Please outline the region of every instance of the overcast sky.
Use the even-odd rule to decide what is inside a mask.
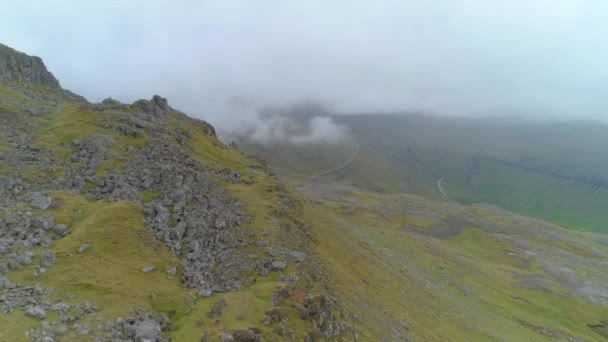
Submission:
[[[126,102],[159,94],[168,98],[172,106],[203,118],[217,117],[220,113],[238,116],[240,107],[226,107],[226,102],[259,105],[283,105],[305,99],[320,101],[340,111],[399,110],[423,110],[445,115],[505,115],[608,119],[608,1],[602,0],[394,0],[337,0],[269,1],[259,0],[175,1],[105,1],[0,1],[0,41],[19,50],[42,57],[65,87],[96,101],[110,96]]]

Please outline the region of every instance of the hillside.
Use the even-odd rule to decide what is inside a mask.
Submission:
[[[0,341],[88,341],[93,340],[182,341],[232,339],[239,341],[274,341],[328,338],[348,340],[370,333],[364,326],[356,328],[356,314],[349,311],[348,304],[335,296],[329,269],[321,263],[314,249],[321,228],[305,221],[308,205],[293,195],[274,178],[262,162],[218,141],[213,126],[189,117],[174,109],[160,95],[128,105],[109,99],[94,105],[62,88],[40,60],[0,45],[0,161],[0,288]],[[387,319],[382,324],[391,325],[393,320]]]
[[[394,301],[386,307],[387,312],[403,313],[413,340],[496,341],[599,341],[606,337],[606,308],[608,301],[606,262],[608,240],[605,234],[576,231],[528,217],[518,215],[488,204],[462,205],[450,200],[431,200],[412,194],[388,194],[366,189],[361,182],[365,164],[357,157],[351,166],[334,173],[310,180],[310,175],[324,169],[320,167],[306,176],[306,171],[318,167],[322,158],[306,159],[302,156],[325,156],[328,170],[339,164],[340,147],[344,158],[348,158],[353,146],[249,146],[244,147],[256,151],[275,151],[275,156],[283,156],[292,162],[276,167],[281,178],[333,219],[344,231],[357,237],[359,243],[349,246],[349,257],[358,266],[363,277],[361,285],[348,288],[366,298],[371,288],[375,293],[389,295]],[[390,277],[385,278],[373,272],[379,268],[390,272]]]
[[[540,122],[506,119],[437,118],[410,113],[406,114],[366,114],[333,116],[334,121],[349,128],[355,141],[361,146],[361,152],[349,172],[331,178],[364,189],[391,194],[406,192],[436,199],[444,198],[437,187],[438,180],[444,177],[443,188],[451,198],[463,203],[491,203],[512,211],[546,220],[574,229],[606,232],[608,219],[608,164],[605,157],[605,147],[608,143],[608,126],[593,122]],[[301,177],[340,163],[353,149],[351,141],[342,146],[334,147],[315,145],[294,146],[290,145],[268,147],[253,143],[243,143],[246,149],[269,160],[270,164],[278,168],[287,166]]]
[[[428,199],[412,194],[385,194],[365,189],[355,171],[361,167],[359,156],[370,151],[364,143],[353,163],[333,174],[310,180],[311,175],[340,165],[355,150],[352,144],[297,148],[311,162],[267,166],[265,162],[217,139],[214,126],[177,111],[161,96],[126,104],[110,99],[94,104],[64,89],[39,59],[0,45],[0,297],[0,341],[489,341],[599,341],[608,338],[608,242],[605,235],[571,230],[485,205],[468,205]],[[285,161],[295,160],[292,147],[283,145]]]

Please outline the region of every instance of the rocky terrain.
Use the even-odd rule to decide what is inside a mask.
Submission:
[[[263,163],[219,142],[210,123],[190,118],[169,106],[168,101],[160,96],[126,105],[109,98],[95,105],[61,87],[39,57],[32,57],[2,45],[0,49],[0,291],[0,341],[69,341],[210,341],[315,340],[324,339],[354,340],[358,333],[351,318],[330,289],[330,280],[317,278],[327,272],[308,246],[315,235],[299,218],[297,200],[279,184]]]

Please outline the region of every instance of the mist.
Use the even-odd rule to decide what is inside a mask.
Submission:
[[[303,120],[299,120],[285,112],[282,111],[270,113],[259,111],[254,114],[247,115],[243,115],[239,123],[235,124],[226,123],[222,119],[218,119],[218,126],[226,129],[220,129],[219,134],[220,139],[227,141],[233,140],[257,143],[268,146],[275,144],[291,144],[295,145],[318,144],[334,144],[347,143],[352,139],[350,130],[347,126],[335,123],[331,117],[325,116],[314,116]]]
[[[306,99],[326,104],[337,112],[428,111],[440,116],[490,117],[497,116],[569,120],[607,120],[608,46],[605,41],[608,31],[608,3],[604,1],[539,0],[488,1],[478,0],[346,1],[342,0],[293,2],[261,0],[195,1],[132,1],[1,2],[0,11],[6,14],[0,24],[1,42],[27,53],[41,56],[64,87],[95,101],[111,97],[127,102],[157,94],[167,97],[173,107],[216,124],[220,131],[244,133],[265,143],[284,141],[296,143],[341,141],[349,133],[323,115],[309,119],[297,128],[304,135],[288,135],[295,123],[279,116],[264,116],[259,108],[285,107]]]

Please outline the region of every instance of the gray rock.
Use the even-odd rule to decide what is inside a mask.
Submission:
[[[276,271],[282,271],[286,269],[287,265],[287,263],[282,261],[273,261],[271,265],[273,270]]]
[[[32,306],[25,310],[25,315],[31,317],[41,320],[45,318],[46,314],[46,312],[43,308],[42,306],[34,305],[36,306]]]
[[[37,84],[46,85],[57,88],[61,88],[58,80],[54,77],[52,73],[48,71],[44,63],[41,58],[34,56],[30,56],[24,53],[15,50],[5,45],[0,44],[0,80],[27,81]]]
[[[58,235],[63,237],[69,234],[69,230],[67,226],[68,225],[62,224],[58,224],[60,225],[56,225],[53,230]]]
[[[66,334],[69,330],[67,326],[63,324],[59,325],[55,328],[55,333],[59,335],[63,335]]]
[[[36,208],[41,210],[45,210],[50,206],[52,202],[50,198],[43,195],[39,193],[35,193],[31,195],[31,205]]]
[[[209,289],[200,289],[197,295],[200,298],[207,298],[211,296],[213,292]]]
[[[147,266],[142,269],[142,271],[145,273],[150,273],[154,271],[155,269],[155,267],[153,266]]]
[[[290,274],[290,275],[281,276],[279,279],[279,281],[283,282],[292,283],[297,282],[299,279],[298,275],[294,274]]]
[[[19,269],[23,267],[17,260],[13,259],[9,259],[7,262],[7,265],[10,270],[15,270]]]
[[[288,255],[292,261],[297,263],[305,261],[306,257],[306,254],[300,251],[297,251],[296,250],[289,252],[289,254]]]
[[[89,327],[88,326],[83,324],[75,323],[73,327],[76,333],[82,336],[86,336],[89,335],[90,331]]]
[[[45,235],[40,238],[40,246],[45,247],[49,247],[52,245],[53,241],[52,237],[48,235]]]
[[[33,293],[36,295],[42,295],[44,291],[42,285],[40,284],[36,284],[34,288]]]
[[[48,230],[52,229],[54,226],[54,218],[51,216],[47,216],[49,217],[34,219],[33,224],[34,226],[41,229]]]
[[[257,328],[249,328],[251,329],[246,329],[238,330],[234,332],[233,333],[234,340],[238,342],[262,342],[262,338]]]
[[[175,276],[177,272],[177,270],[176,266],[172,265],[167,268],[167,274],[170,276]]]
[[[97,309],[97,307],[87,302],[80,304],[79,308],[82,315],[90,315],[95,313]]]
[[[33,252],[28,251],[19,255],[16,259],[17,263],[21,265],[28,265],[32,263]]]
[[[223,342],[234,342],[235,340],[234,336],[233,335],[229,333],[223,332],[220,336],[220,341]]]
[[[14,286],[10,280],[4,276],[0,276],[0,289],[9,289],[14,287]]]
[[[108,97],[101,101],[102,104],[107,105],[113,106],[120,105],[121,105],[121,102],[110,97]]]
[[[53,251],[46,251],[41,254],[41,266],[44,267],[49,267],[55,264],[55,252]]]
[[[51,305],[50,310],[51,311],[63,313],[67,312],[72,307],[69,305],[70,304],[58,302],[60,303],[55,303]]]
[[[91,247],[87,244],[81,244],[78,250],[78,253],[81,254],[88,250]]]
[[[107,198],[109,202],[113,202],[121,200],[125,200],[129,201],[140,202],[141,198],[139,192],[133,187],[127,184],[123,184],[120,186],[115,188],[112,192]]]
[[[137,342],[153,342],[157,341],[160,336],[162,330],[160,324],[155,320],[148,319],[144,321],[140,322],[136,325],[135,340]]]

